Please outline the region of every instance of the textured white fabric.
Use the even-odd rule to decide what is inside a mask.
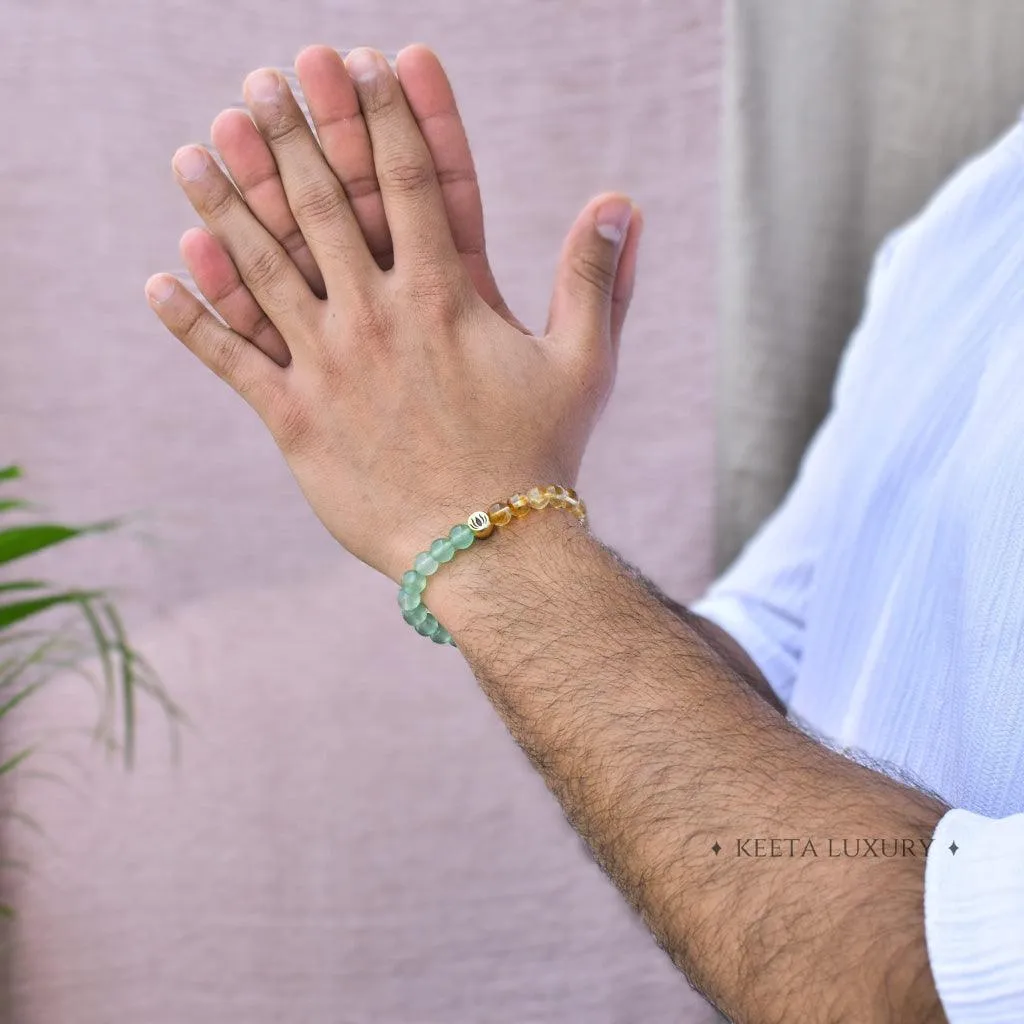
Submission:
[[[940,995],[951,1024],[999,1024],[1024,1021],[1024,986],[1021,978],[1024,955],[1024,813],[995,821],[959,809],[948,812],[936,830],[927,863],[925,918],[930,960]]]
[[[693,610],[723,626],[749,651],[792,714],[841,748],[852,748],[912,776],[956,807],[995,819],[1024,811],[1024,339],[1024,127],[1018,125],[985,154],[964,167],[915,220],[891,238],[875,261],[864,317],[842,358],[830,412],[806,454],[797,480],[784,502]],[[947,1010],[952,1021],[1024,1020],[993,1008],[1024,1000],[1024,831],[1013,822],[984,824],[985,853],[956,860],[957,885],[931,886],[951,869],[929,869],[930,947],[944,954],[933,964],[940,992],[955,995]],[[960,840],[968,819],[957,817],[942,824],[966,848],[982,841],[982,831]],[[954,856],[933,844],[928,859]],[[985,928],[992,942],[973,944]],[[960,911],[969,892],[970,918]],[[997,945],[999,963],[985,959]]]

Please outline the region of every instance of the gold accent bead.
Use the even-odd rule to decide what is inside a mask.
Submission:
[[[512,515],[517,518],[524,518],[530,511],[531,507],[529,499],[526,495],[518,493],[510,498],[508,503]]]
[[[568,502],[573,503],[578,503],[580,499],[577,493],[574,489],[570,488],[565,488],[565,492]]]
[[[476,511],[467,519],[467,525],[473,532],[476,537],[480,539],[488,537],[493,532],[494,527],[487,513],[483,511]]]
[[[512,516],[512,511],[508,504],[502,502],[498,502],[489,507],[488,514],[491,524],[496,527],[502,527],[507,525],[511,522]]]
[[[548,506],[549,500],[548,495],[538,487],[533,487],[526,493],[531,507],[538,510],[543,509]]]

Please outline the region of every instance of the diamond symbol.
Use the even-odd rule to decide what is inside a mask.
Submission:
[[[954,840],[949,847],[951,854],[955,856],[956,853],[959,848]]]
[[[720,845],[718,844],[717,839],[715,843],[712,847],[712,849],[717,857],[721,849]]]

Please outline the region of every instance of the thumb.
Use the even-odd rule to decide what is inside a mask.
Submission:
[[[632,292],[636,259],[622,258],[637,247],[640,223],[639,212],[627,197],[617,194],[606,194],[590,201],[575,222],[565,241],[558,270],[548,323],[548,332],[600,344],[617,343],[629,298]]]

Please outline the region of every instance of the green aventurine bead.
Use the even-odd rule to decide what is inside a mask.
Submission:
[[[416,593],[401,589],[398,593],[398,603],[403,612],[412,610],[421,605],[422,601],[421,593]]]
[[[428,613],[419,624],[415,627],[417,632],[424,636],[431,637],[439,627],[438,621],[434,615]]]
[[[429,613],[425,605],[421,604],[410,610],[404,611],[402,614],[405,621],[410,625],[414,627],[418,626],[426,617]]]
[[[426,552],[422,552],[415,557],[414,564],[415,571],[425,577],[432,575],[437,572],[439,565],[438,561],[430,554]]]
[[[429,550],[430,555],[439,563],[448,563],[454,556],[455,552],[455,548],[451,541],[446,538],[442,538],[434,541]]]
[[[444,627],[439,625],[436,631],[430,637],[432,641],[438,644],[449,644],[452,639],[451,635]]]
[[[465,523],[460,523],[453,527],[448,538],[451,543],[456,549],[463,550],[468,549],[474,542],[476,538],[472,530]]]
[[[414,570],[410,570],[403,574],[401,588],[412,593],[421,593],[426,586],[426,578],[422,575]]]

